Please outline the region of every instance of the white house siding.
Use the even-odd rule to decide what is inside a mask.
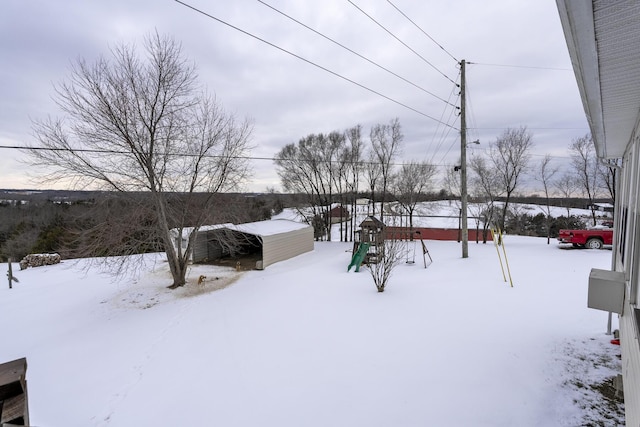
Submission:
[[[628,148],[623,161],[616,203],[616,232],[614,248],[614,270],[624,272],[626,280],[625,302],[622,314],[619,318],[619,323],[621,342],[623,385],[624,389],[626,426],[640,426],[640,347],[637,313],[639,298],[640,278],[640,188],[638,184],[640,177],[640,145],[636,137]]]
[[[621,343],[626,425],[640,427],[640,333],[638,325],[640,294],[640,144],[639,136],[640,86],[640,56],[636,52],[640,42],[640,1],[593,0],[589,1],[565,0],[556,0],[560,17],[581,96],[595,144],[597,154],[601,159],[623,159],[617,186],[615,213],[615,235],[613,252],[612,269],[625,274],[625,300],[622,314],[619,318]]]
[[[637,328],[634,323],[634,316],[628,310],[632,308],[629,304],[625,304],[625,313],[619,319],[621,341],[622,363],[622,369],[624,393],[626,426],[640,426],[640,415],[638,402],[640,398],[640,352],[638,349]]]
[[[262,263],[262,269],[274,263],[285,260],[310,251],[314,249],[313,227],[309,226],[307,227],[278,234],[262,236],[263,247],[262,252],[263,256]]]

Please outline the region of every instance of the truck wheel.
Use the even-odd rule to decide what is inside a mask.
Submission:
[[[603,243],[600,239],[596,238],[589,238],[586,243],[586,247],[589,249],[600,249],[603,247]]]

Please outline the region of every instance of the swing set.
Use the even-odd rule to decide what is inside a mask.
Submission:
[[[429,266],[433,261],[433,260],[426,245],[420,230],[415,230],[411,227],[406,225],[402,226],[403,216],[400,214],[400,226],[394,227],[389,227],[387,236],[395,240],[403,241],[405,245],[405,250],[406,264],[415,264],[418,241],[422,250],[423,258],[424,268],[428,267],[426,260],[427,255],[430,261]],[[408,224],[409,221],[407,217],[404,224]]]
[[[422,251],[423,256],[424,268],[427,268],[428,266],[426,262],[426,256],[428,256],[430,261],[429,266],[433,261],[433,260],[423,239],[420,230],[416,230],[414,233],[417,238],[405,240],[406,264],[415,264],[417,242],[419,241]],[[412,245],[411,249],[409,246]]]

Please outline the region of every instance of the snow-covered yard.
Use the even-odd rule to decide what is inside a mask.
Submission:
[[[178,426],[183,425],[268,426],[577,426],[604,419],[598,408],[603,397],[589,387],[617,374],[619,349],[606,334],[607,313],[586,308],[587,279],[591,268],[609,268],[611,250],[563,250],[541,238],[507,236],[505,241],[514,287],[504,282],[494,244],[469,244],[470,259],[462,259],[458,242],[427,241],[433,263],[425,270],[420,249],[413,264],[398,265],[385,292],[378,293],[366,268],[348,273],[350,243],[317,242],[314,251],[259,271],[241,273],[212,266],[193,266],[187,287],[171,292],[168,268],[160,255],[148,256],[148,267],[138,278],[114,279],[93,269],[85,275],[80,261],[15,272],[21,283],[0,289],[0,322],[3,326],[0,362],[27,356],[31,424],[39,426]],[[623,422],[615,412],[608,411],[613,418],[606,425]],[[208,276],[204,286],[195,284],[200,274]]]

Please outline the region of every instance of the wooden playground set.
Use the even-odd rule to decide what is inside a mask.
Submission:
[[[423,238],[420,230],[414,230],[407,227],[388,227],[380,220],[373,216],[368,216],[360,225],[360,229],[355,231],[355,238],[352,253],[352,260],[348,267],[349,272],[353,266],[357,273],[361,265],[365,264],[368,265],[377,263],[381,261],[385,255],[385,241],[390,240],[403,241],[406,245],[405,250],[406,262],[410,264],[415,262],[415,246],[419,241],[422,250],[424,265],[427,268],[426,256],[432,263],[432,260]],[[408,247],[413,244],[412,250]]]
[[[425,243],[428,235],[422,228],[398,227],[394,226],[388,227],[381,220],[369,215],[360,225],[360,229],[356,230],[351,262],[348,266],[348,272],[355,266],[355,272],[359,272],[360,266],[381,262],[385,256],[385,241],[390,240],[405,242],[405,255],[407,264],[415,263],[416,249],[418,242],[422,250],[424,266],[426,269],[433,261]],[[489,229],[491,233],[487,241],[493,241],[497,252],[504,281],[509,283],[512,288],[513,283],[503,239],[503,235],[500,229],[493,226]],[[426,257],[431,261],[427,265]],[[471,240],[471,233],[469,233],[469,240]],[[450,238],[442,240],[456,240]]]

